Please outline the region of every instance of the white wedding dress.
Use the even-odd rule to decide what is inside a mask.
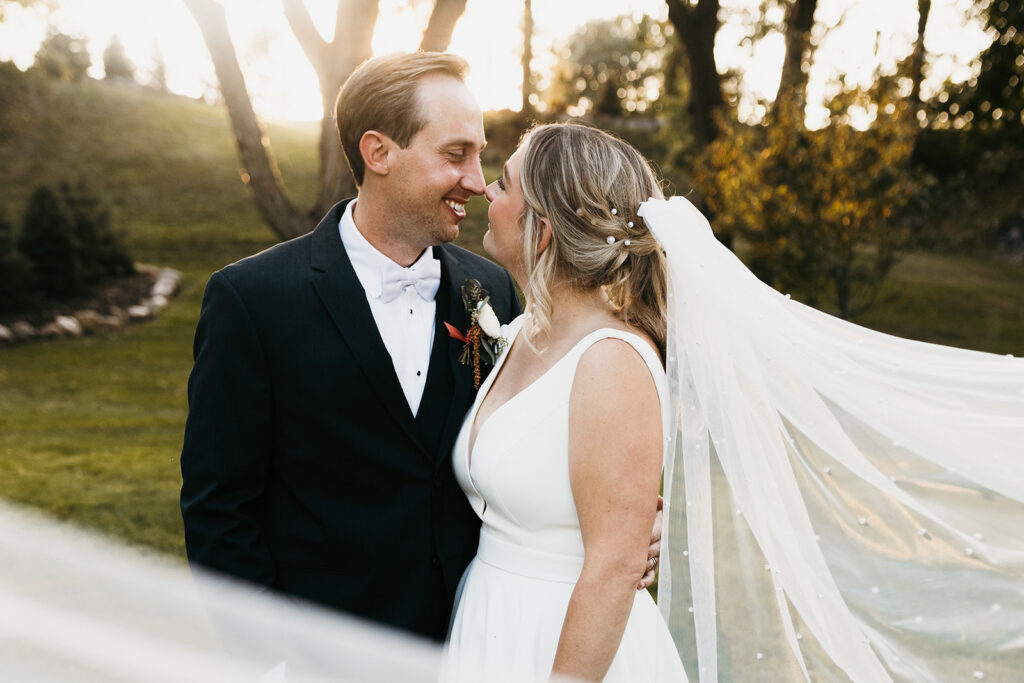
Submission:
[[[612,337],[628,342],[646,362],[656,382],[666,428],[668,392],[663,367],[650,345],[636,335],[613,329],[600,329],[583,338],[549,370],[491,414],[479,428],[470,454],[469,441],[478,410],[508,355],[503,355],[482,385],[453,448],[455,476],[482,522],[478,554],[464,574],[450,630],[445,681],[548,681],[567,607],[583,564],[584,548],[570,484],[568,458],[569,397],[580,356],[596,341]],[[648,591],[637,591],[625,632],[605,681],[686,681],[686,674],[666,624]],[[503,331],[510,345],[522,326],[522,315]]]

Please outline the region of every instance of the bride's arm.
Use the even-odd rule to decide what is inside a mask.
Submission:
[[[608,338],[593,345],[580,359],[571,393],[569,416],[569,457],[570,479],[584,543],[585,557],[582,572],[569,601],[552,672],[598,682],[604,677],[618,648],[635,596],[638,577],[645,572],[648,543],[655,513],[662,461],[662,438],[660,409],[656,387],[645,362],[627,342]]]

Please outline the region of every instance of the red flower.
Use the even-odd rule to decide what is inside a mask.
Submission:
[[[445,321],[445,325],[448,331],[449,336],[462,342],[467,343],[468,341],[467,337],[456,328]]]

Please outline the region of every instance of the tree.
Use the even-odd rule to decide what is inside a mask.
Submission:
[[[698,183],[716,216],[716,228],[741,237],[750,247],[750,268],[763,280],[783,290],[797,290],[811,306],[831,299],[844,319],[869,306],[902,250],[911,244],[930,182],[912,163],[912,152],[918,128],[910,106],[897,90],[897,77],[881,78],[871,91],[845,91],[832,101],[829,125],[819,130],[806,130],[801,113],[788,106],[775,111],[770,126],[735,125],[711,145],[706,165],[699,167]],[[852,105],[877,102],[880,113],[870,129],[861,132],[850,125],[847,112]]]
[[[75,294],[81,286],[81,268],[76,247],[72,221],[65,208],[58,198],[49,188],[41,186],[35,189],[31,196],[23,218],[22,228],[17,240],[17,248],[31,264],[35,280],[39,288],[48,295],[55,298],[62,298]]]
[[[115,34],[111,38],[103,54],[103,60],[106,80],[115,80],[134,81],[135,66],[127,57],[124,46],[119,37]]]
[[[242,180],[251,187],[255,203],[263,219],[280,238],[287,239],[310,231],[329,207],[342,198],[354,194],[355,186],[337,138],[333,118],[335,100],[343,82],[360,63],[371,56],[371,41],[378,14],[378,0],[338,0],[333,38],[329,43],[319,34],[302,0],[282,0],[285,16],[291,29],[318,76],[323,109],[320,140],[320,168],[321,186],[317,202],[309,212],[301,212],[289,201],[280,182],[280,173],[273,159],[267,138],[256,117],[229,32],[223,7],[214,0],[184,0],[198,24],[212,59],[233,127],[242,167]],[[445,49],[465,5],[465,0],[436,0],[422,45],[434,49]]]
[[[534,93],[534,83],[531,65],[532,59],[533,17],[531,0],[524,0],[523,31],[523,51],[521,60],[522,78],[521,95],[521,117],[526,120],[532,117],[534,110],[531,98]]]
[[[785,30],[785,40],[786,48],[779,88],[775,100],[775,108],[790,106],[796,111],[802,113],[806,106],[806,90],[812,53],[811,36],[817,4],[817,0],[792,0],[788,9]]]
[[[986,0],[978,5],[992,42],[979,56],[980,74],[965,83],[948,88],[948,98],[941,109],[952,121],[960,120],[960,125],[986,130],[1020,130],[1024,119],[1024,4],[1018,1],[1000,0]]]
[[[44,74],[53,79],[66,82],[78,82],[84,79],[87,71],[91,64],[91,59],[84,39],[76,38],[52,30],[43,41],[35,56],[35,65],[42,70]]]
[[[686,106],[693,138],[699,152],[717,138],[719,131],[718,119],[723,115],[725,101],[723,96],[722,81],[714,56],[714,42],[720,25],[719,16],[720,5],[719,0],[698,0],[695,5],[685,0],[666,0],[669,10],[669,18],[684,50],[675,54],[683,62],[689,85],[689,92]]]
[[[148,83],[148,87],[161,93],[167,93],[168,89],[166,77],[166,62],[158,41],[154,41],[152,52],[152,69],[150,78]]]
[[[587,113],[611,116],[619,116],[648,111],[654,107],[663,82],[661,68],[667,41],[663,26],[646,15],[638,21],[628,14],[615,18],[590,21],[575,32],[561,49],[559,62],[551,86],[545,94],[549,111],[564,112],[570,107],[582,107]]]

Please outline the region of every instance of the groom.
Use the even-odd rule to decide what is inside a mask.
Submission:
[[[182,454],[181,504],[189,561],[270,588],[439,640],[444,639],[459,577],[475,553],[480,523],[454,479],[449,457],[453,442],[474,396],[472,369],[458,362],[462,344],[449,337],[445,322],[465,332],[467,320],[460,289],[467,277],[480,281],[502,323],[519,314],[520,307],[511,278],[497,265],[448,243],[457,237],[467,201],[485,190],[479,157],[485,142],[480,109],[464,84],[466,62],[452,55],[424,52],[373,59],[359,68],[344,85],[336,110],[340,138],[359,189],[358,198],[337,204],[310,234],[276,246],[215,273],[207,285],[194,344],[194,365],[189,381],[189,411]]]

